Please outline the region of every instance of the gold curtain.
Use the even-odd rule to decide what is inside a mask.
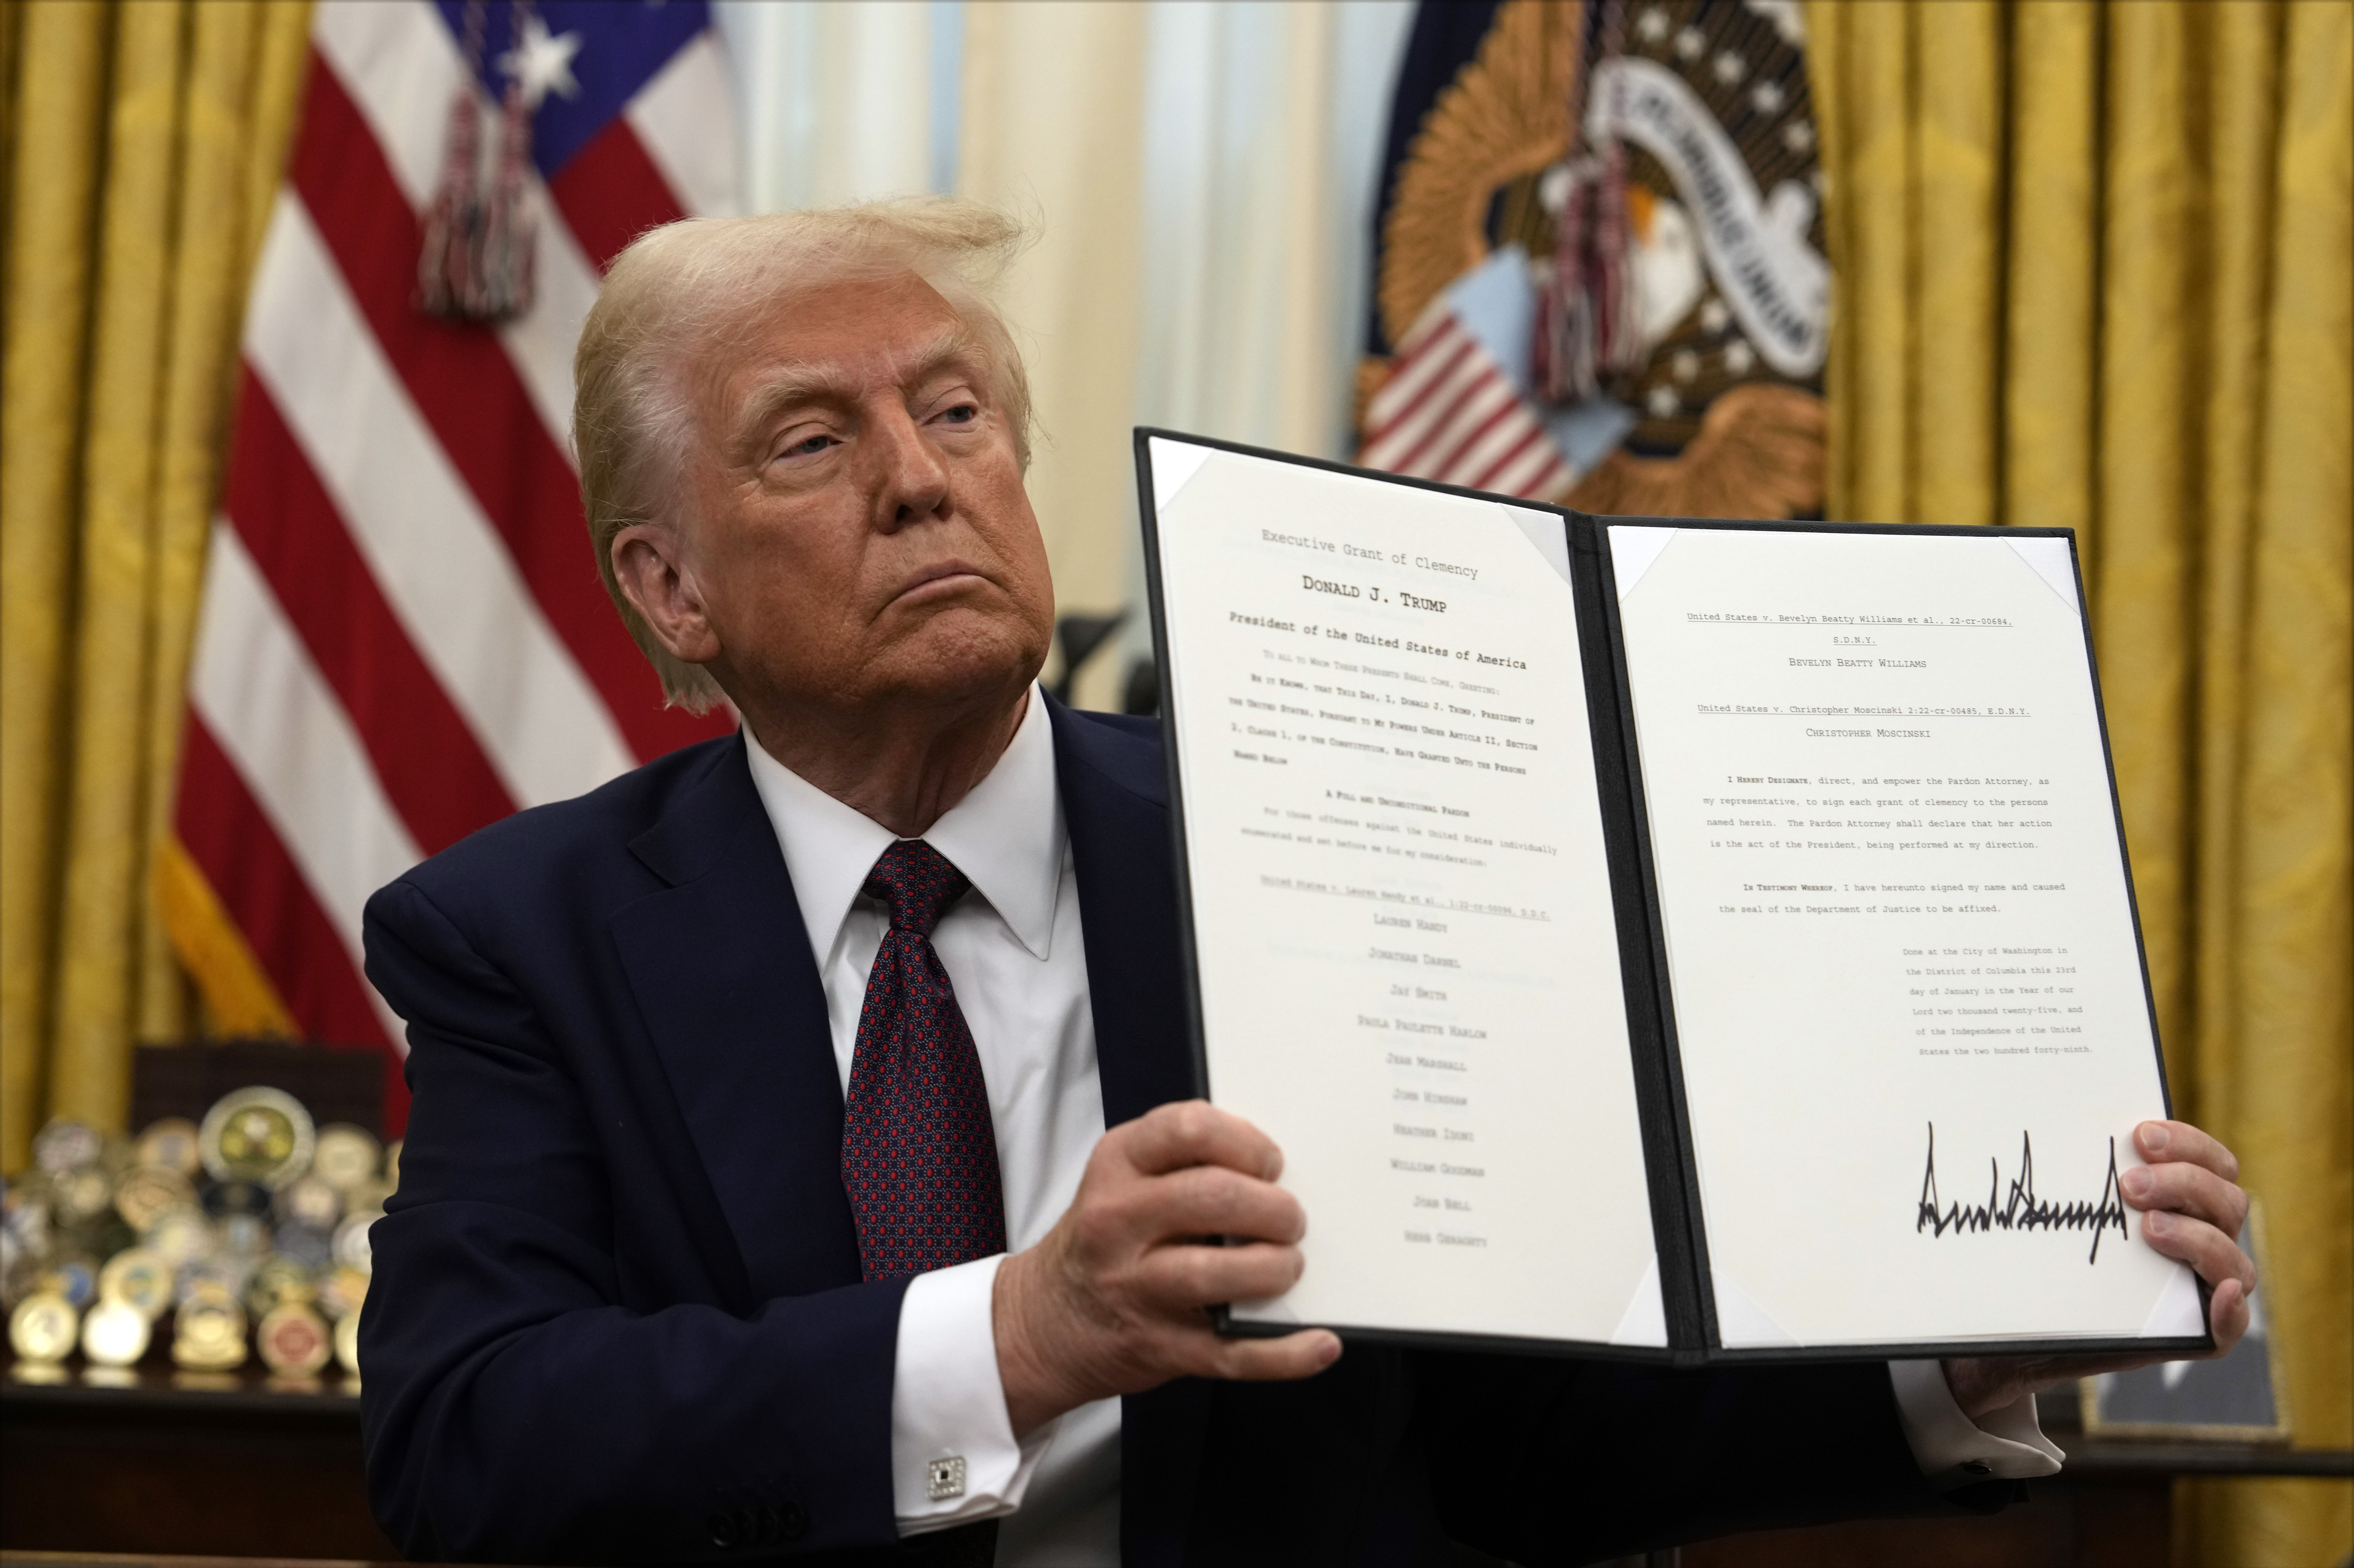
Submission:
[[[2265,1291],[2298,1443],[2342,1448],[2354,1442],[2354,853],[2349,668],[2354,668],[2354,6],[2341,1],[1941,0],[1909,5],[1815,0],[1808,11],[1835,283],[1829,515],[1846,519],[2074,527],[2079,539],[2148,959],[2177,1112],[2230,1141],[2267,1210],[2273,1255]],[[2338,1563],[2354,1542],[2354,1489],[2339,1482],[2189,1483],[2177,1489],[2177,1560],[2267,1568]]]
[[[306,48],[309,6],[255,0],[45,0],[0,11],[0,108],[5,164],[5,405],[0,405],[0,1170],[22,1167],[32,1131],[51,1114],[120,1127],[127,1112],[131,1044],[186,1033],[186,992],[156,915],[153,870],[164,841],[203,554],[229,408],[240,311],[294,118]]]

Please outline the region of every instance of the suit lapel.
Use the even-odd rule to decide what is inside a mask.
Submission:
[[[1058,780],[1077,884],[1107,1126],[1115,1126],[1161,1104],[1199,1094],[1186,1033],[1186,1003],[1177,917],[1177,891],[1161,747],[1153,736],[1081,716],[1049,700],[1056,743]]]
[[[843,1107],[822,990],[779,847],[753,785],[740,738],[716,768],[683,793],[657,825],[631,844],[631,853],[671,886],[623,908],[610,921],[623,967],[707,1174],[738,1245],[757,1301],[858,1282],[860,1259],[839,1168]]]

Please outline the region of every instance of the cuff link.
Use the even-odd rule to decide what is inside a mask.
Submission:
[[[930,1500],[938,1501],[962,1497],[967,1490],[967,1461],[961,1455],[930,1460],[928,1465],[928,1496]]]

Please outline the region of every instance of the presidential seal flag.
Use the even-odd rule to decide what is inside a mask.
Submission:
[[[1792,0],[1469,0],[1418,11],[1393,107],[1366,356],[1360,367],[1362,462],[1386,470],[1614,514],[1772,518],[1817,514],[1824,499],[1823,371],[1829,335],[1829,267],[1823,253],[1819,164],[1801,7]]]
[[[723,60],[704,4],[394,0],[321,5],[315,16],[302,114],[258,266],[244,329],[232,445],[208,550],[173,828],[158,875],[166,924],[219,1030],[287,1034],[384,1051],[392,1129],[405,1119],[400,1025],[361,975],[360,914],[367,895],[421,859],[514,810],[578,794],[658,754],[724,731],[729,718],[665,708],[659,684],[607,601],[588,547],[569,439],[572,349],[606,265],[639,232],[683,216],[730,211],[735,201],[734,134]]]

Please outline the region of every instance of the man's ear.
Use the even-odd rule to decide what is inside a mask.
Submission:
[[[619,531],[611,543],[611,561],[620,589],[663,648],[674,657],[688,663],[707,664],[722,651],[693,571],[684,559],[684,541],[674,530],[658,524],[637,524]]]

